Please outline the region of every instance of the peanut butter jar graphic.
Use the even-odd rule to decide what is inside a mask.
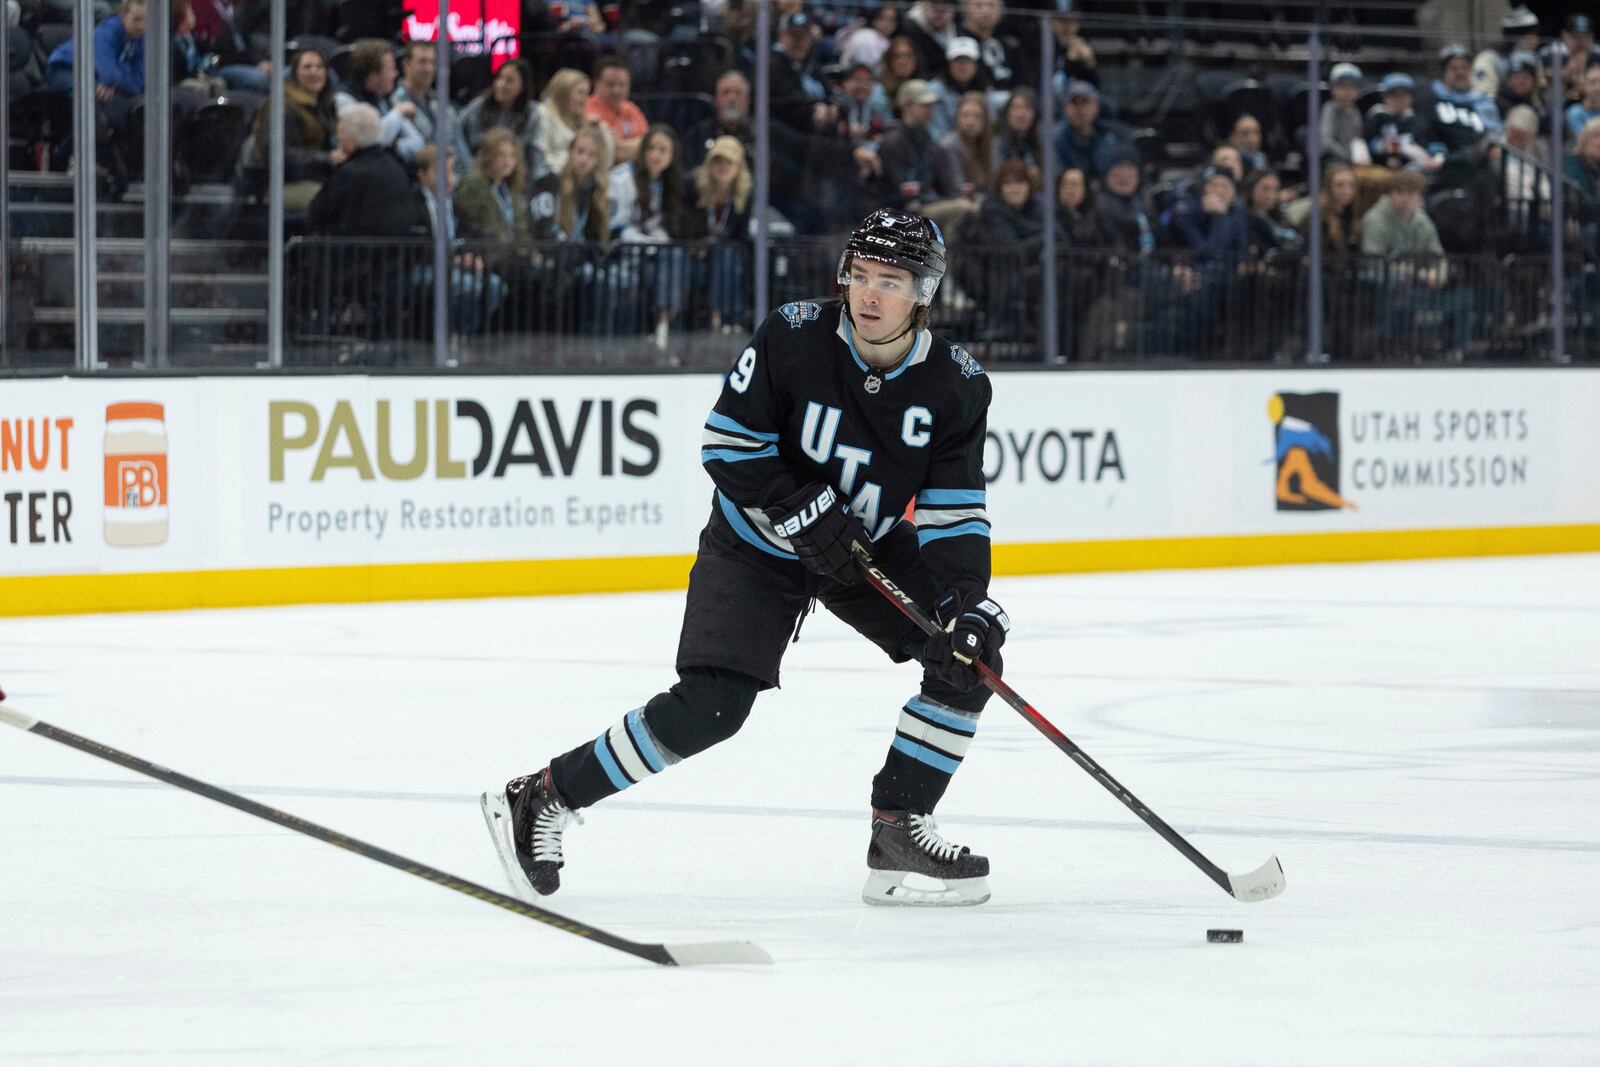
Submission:
[[[104,527],[106,543],[116,546],[143,546],[164,544],[168,535],[168,441],[162,404],[151,402],[124,402],[107,405],[104,444],[105,509]]]

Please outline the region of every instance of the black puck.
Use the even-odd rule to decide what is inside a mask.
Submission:
[[[1206,933],[1207,941],[1213,943],[1241,943],[1243,939],[1243,931],[1230,929],[1208,929]]]

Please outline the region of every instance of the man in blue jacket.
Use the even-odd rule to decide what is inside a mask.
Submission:
[[[145,78],[144,38],[147,19],[147,0],[121,0],[117,13],[104,20],[94,31],[94,55],[97,99],[103,106],[107,122],[115,129],[125,125],[133,104],[143,94]],[[70,38],[51,53],[47,62],[47,79],[51,88],[70,94],[73,90],[74,43]]]

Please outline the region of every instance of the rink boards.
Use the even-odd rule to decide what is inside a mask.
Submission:
[[[679,588],[711,505],[711,485],[698,460],[703,421],[722,384],[718,376],[98,378],[0,381],[0,615],[212,606]],[[1404,371],[1376,370],[996,373],[986,458],[998,574],[1600,550],[1600,369]],[[835,446],[870,450],[884,443],[840,441]]]

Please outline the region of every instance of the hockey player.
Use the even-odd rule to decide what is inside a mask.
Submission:
[[[527,899],[556,892],[564,859],[563,834],[578,812],[735,734],[760,691],[778,685],[780,660],[809,605],[816,599],[898,662],[921,661],[923,684],[903,707],[884,765],[873,780],[866,903],[964,906],[988,900],[988,860],[941,837],[932,814],[972,739],[989,691],[977,683],[976,660],[997,670],[1010,619],[988,594],[990,547],[982,461],[991,388],[982,367],[961,348],[928,331],[929,309],[945,269],[945,247],[937,226],[918,215],[878,210],[852,232],[838,266],[842,300],[788,303],[769,316],[738,357],[705,424],[701,458],[716,487],[690,580],[676,663],[678,681],[599,735],[482,797],[483,812],[512,886]],[[927,638],[857,574],[852,549],[860,545],[945,628]],[[937,879],[942,889],[921,889],[906,885],[909,874]],[[913,500],[915,525],[901,521]]]

